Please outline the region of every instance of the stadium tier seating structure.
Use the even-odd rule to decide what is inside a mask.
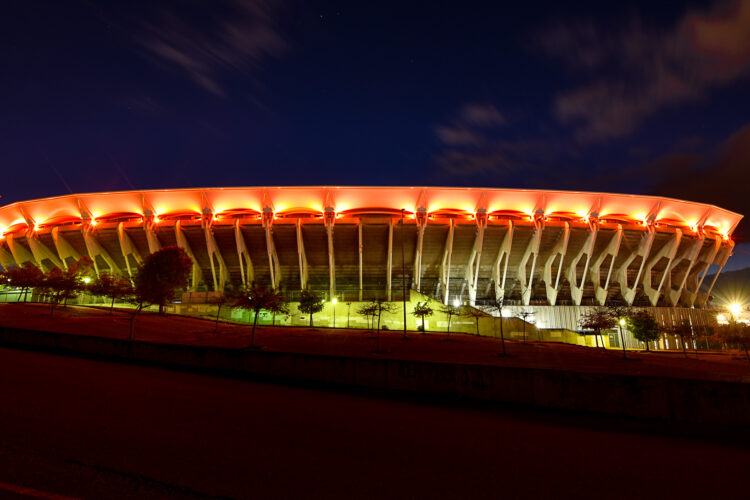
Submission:
[[[415,290],[445,303],[490,304],[500,300],[509,305],[582,306],[617,302],[643,306],[703,307],[708,294],[700,291],[706,276],[721,271],[733,249],[732,233],[743,216],[715,206],[660,197],[602,193],[515,189],[420,187],[274,187],[173,189],[79,194],[19,202],[0,207],[0,264],[6,266],[30,262],[45,270],[54,266],[65,267],[84,254],[94,259],[97,273],[105,271],[131,277],[146,255],[168,245],[180,245],[194,260],[191,290],[221,290],[229,281],[235,285],[261,283],[282,290],[293,300],[301,289],[316,290],[341,301],[400,300],[404,290]]]

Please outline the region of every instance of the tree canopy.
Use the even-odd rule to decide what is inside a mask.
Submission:
[[[323,308],[324,300],[322,296],[316,292],[304,290],[300,294],[300,301],[298,305],[298,310],[303,313],[310,315],[310,327],[314,327],[313,318],[314,313],[320,312]]]
[[[136,301],[142,304],[151,304],[158,305],[161,312],[166,304],[174,300],[178,290],[186,288],[188,284],[193,264],[192,260],[182,248],[175,246],[169,246],[149,255],[135,277],[135,287]]]
[[[659,325],[653,315],[644,310],[640,310],[633,313],[626,319],[628,329],[637,340],[644,342],[646,346],[646,350],[649,350],[649,342],[657,340],[660,335],[660,330]]]

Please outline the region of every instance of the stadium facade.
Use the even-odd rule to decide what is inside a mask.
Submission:
[[[19,202],[0,207],[0,264],[5,266],[30,262],[42,268],[65,267],[83,254],[93,258],[97,273],[105,271],[130,277],[146,255],[168,245],[180,245],[194,260],[191,291],[219,291],[229,283],[237,285],[254,282],[276,287],[293,299],[300,290],[316,290],[341,301],[402,300],[404,291],[415,291],[445,303],[465,303],[481,306],[501,301],[508,306],[545,308],[550,323],[566,323],[563,305],[577,307],[618,302],[642,307],[704,308],[715,278],[704,285],[706,276],[720,272],[733,250],[732,233],[743,216],[715,206],[661,197],[598,193],[511,189],[403,187],[258,187],[154,190],[81,194]]]

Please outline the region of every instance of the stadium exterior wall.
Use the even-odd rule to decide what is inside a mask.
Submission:
[[[405,289],[423,293],[445,303],[491,304],[499,300],[510,306],[582,306],[616,302],[639,306],[702,307],[709,296],[699,291],[707,274],[723,269],[734,245],[731,236],[742,216],[715,206],[659,197],[580,192],[470,188],[386,187],[332,187],[328,186],[183,189],[82,194],[20,202],[0,207],[0,264],[4,266],[29,262],[43,269],[66,266],[83,254],[95,260],[97,274],[104,271],[130,276],[148,254],[166,245],[179,245],[195,260],[190,291],[221,290],[228,284],[263,283],[281,290],[293,299],[301,289],[318,290],[343,302],[375,299],[398,300]],[[564,315],[562,307],[553,314]]]

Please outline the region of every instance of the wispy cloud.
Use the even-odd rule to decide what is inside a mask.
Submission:
[[[562,61],[578,75],[582,76],[585,83],[559,94],[554,105],[555,113],[560,122],[573,128],[577,139],[582,142],[595,142],[628,135],[645,119],[660,109],[698,99],[713,87],[731,82],[747,74],[750,63],[750,0],[734,0],[728,4],[722,2],[706,12],[691,11],[685,14],[669,31],[652,30],[636,19],[631,21],[626,29],[614,34],[604,31],[590,22],[569,24],[552,29],[542,39],[542,46],[552,56]]]
[[[277,28],[274,16],[279,7],[279,2],[258,0],[217,0],[197,11],[185,3],[182,11],[161,11],[157,21],[144,23],[145,32],[138,37],[140,43],[155,62],[184,73],[197,85],[218,96],[227,96],[225,80],[233,73],[239,73],[251,80],[255,79],[255,72],[264,60],[282,55],[289,45]]]
[[[492,179],[502,174],[507,182],[508,176],[522,173],[526,182],[534,182],[549,185],[556,177],[555,172],[560,163],[575,154],[573,149],[563,141],[538,136],[527,138],[508,138],[507,118],[497,107],[488,103],[470,103],[462,106],[448,123],[439,125],[434,128],[435,135],[445,148],[434,158],[439,174],[454,179]]]

